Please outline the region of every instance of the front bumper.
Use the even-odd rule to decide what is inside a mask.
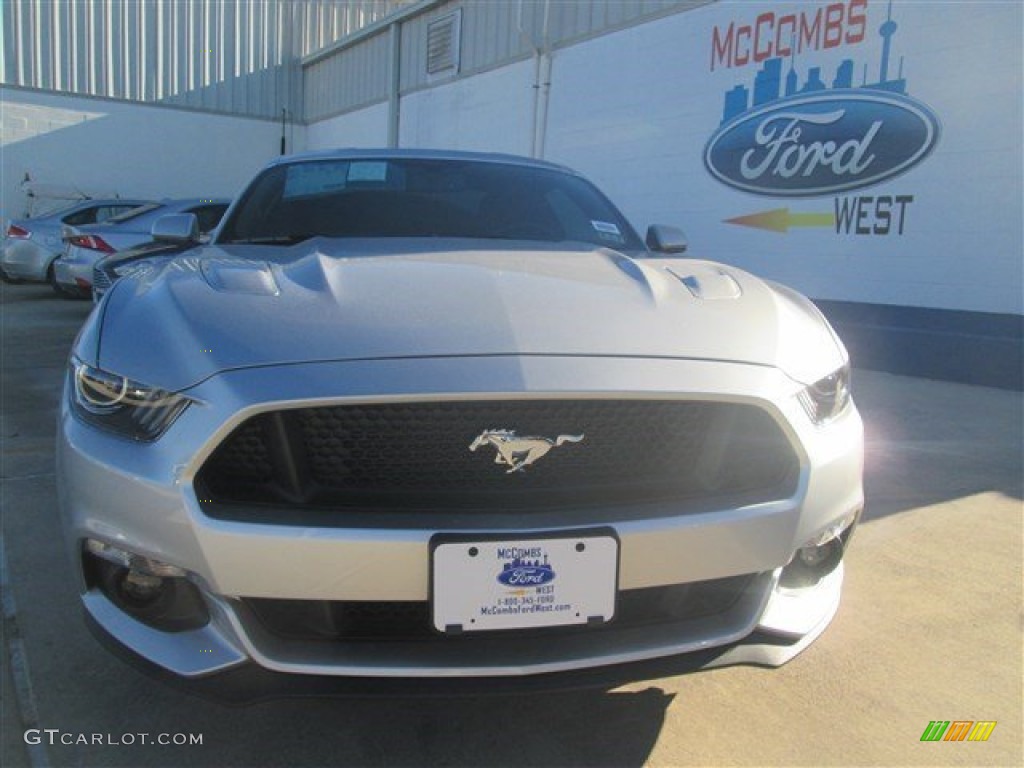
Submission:
[[[581,689],[609,689],[627,684],[735,665],[778,667],[800,654],[824,632],[838,609],[843,570],[842,564],[807,596],[824,610],[813,614],[816,624],[803,634],[781,634],[758,627],[737,641],[725,645],[698,648],[685,653],[546,673],[496,677],[444,676],[409,678],[327,674],[290,674],[269,669],[246,657],[242,650],[229,646],[217,631],[204,628],[171,645],[162,634],[129,619],[104,598],[93,595],[84,598],[86,624],[97,640],[115,655],[143,673],[190,694],[198,694],[224,703],[248,705],[283,697],[356,696],[472,696],[518,694]],[[195,672],[197,658],[204,658],[201,672]]]
[[[58,439],[59,487],[69,544],[78,559],[83,539],[94,538],[184,569],[202,593],[211,616],[207,626],[185,632],[161,632],[127,616],[98,590],[83,584],[84,606],[96,628],[165,671],[194,680],[253,663],[264,670],[310,677],[476,679],[566,676],[597,668],[621,671],[625,666],[716,649],[700,666],[738,663],[782,664],[823,631],[838,606],[841,568],[812,587],[789,591],[778,586],[779,573],[801,545],[832,523],[862,508],[862,426],[854,407],[824,430],[810,424],[795,398],[796,386],[775,370],[705,362],[510,358],[326,363],[220,374],[187,393],[196,400],[160,441],[143,446],[91,429],[63,408]],[[620,542],[619,590],[636,590],[751,574],[750,586],[728,609],[710,616],[647,627],[574,634],[543,643],[521,643],[512,638],[474,638],[469,642],[314,642],[284,639],[268,631],[247,606],[246,599],[349,601],[429,601],[430,539],[437,533],[536,532],[555,534],[587,526],[591,522],[555,512],[532,518],[527,526],[500,519],[468,521],[453,516],[446,527],[315,527],[217,520],[203,514],[192,484],[202,462],[231,430],[254,412],[294,404],[322,405],[392,398],[586,396],[623,392],[652,397],[678,396],[678,381],[689,383],[684,397],[756,402],[772,413],[797,447],[802,469],[793,497],[746,506],[648,513],[643,509],[625,509],[610,523]],[[762,643],[749,639],[766,633],[783,641]],[[510,379],[522,384],[519,392],[507,392]],[[464,389],[452,394],[451,381],[459,381]]]

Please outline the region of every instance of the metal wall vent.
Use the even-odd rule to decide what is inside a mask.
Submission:
[[[459,69],[461,25],[461,8],[455,12],[440,18],[430,23],[427,28],[427,56],[426,69],[428,75],[457,73]]]

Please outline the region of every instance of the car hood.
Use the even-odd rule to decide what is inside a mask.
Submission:
[[[222,370],[300,362],[489,355],[556,355],[701,359],[778,367],[798,381],[809,384],[842,364],[846,354],[826,323],[806,299],[729,266],[691,259],[634,259],[607,249],[571,245],[540,250],[534,244],[455,241],[342,240],[316,238],[291,247],[229,245],[200,248],[144,274],[121,280],[98,310],[97,327],[83,333],[79,348],[94,344],[95,363],[108,370],[172,390],[182,390]],[[89,348],[78,353],[89,360]]]

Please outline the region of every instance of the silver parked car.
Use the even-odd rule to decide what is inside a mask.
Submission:
[[[48,282],[56,289],[53,264],[63,251],[61,232],[63,226],[83,226],[98,223],[151,202],[148,200],[116,199],[88,199],[37,217],[10,220],[5,228],[0,257],[0,273],[7,281]]]
[[[88,226],[66,226],[61,234],[66,248],[54,265],[56,286],[69,295],[88,296],[91,291],[94,265],[100,259],[110,254],[132,248],[150,241],[153,224],[164,216],[180,213],[193,213],[198,219],[200,232],[205,234],[214,229],[231,201],[227,199],[205,199],[190,198],[149,203],[97,224]]]
[[[405,150],[310,153],[276,160],[260,173],[233,205],[210,243],[117,282],[88,320],[72,352],[58,435],[59,499],[88,619],[97,633],[133,658],[202,686],[256,676],[264,687],[286,679],[290,691],[324,683],[391,679],[559,685],[580,679],[651,676],[654,663],[780,665],[824,631],[839,605],[843,554],[862,509],[862,422],[850,396],[849,360],[841,342],[808,299],[733,267],[684,257],[680,231],[651,226],[644,243],[619,211],[586,179],[558,165],[501,155]]]

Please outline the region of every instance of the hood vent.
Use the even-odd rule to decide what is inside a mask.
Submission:
[[[239,260],[221,260],[215,259],[201,262],[200,268],[204,278],[209,286],[217,291],[260,295],[275,296],[279,294],[279,288],[268,264],[250,262]]]
[[[703,300],[727,300],[741,298],[742,290],[736,280],[726,272],[720,269],[712,267],[701,267],[688,270],[667,269],[667,271],[682,282],[695,298]]]

